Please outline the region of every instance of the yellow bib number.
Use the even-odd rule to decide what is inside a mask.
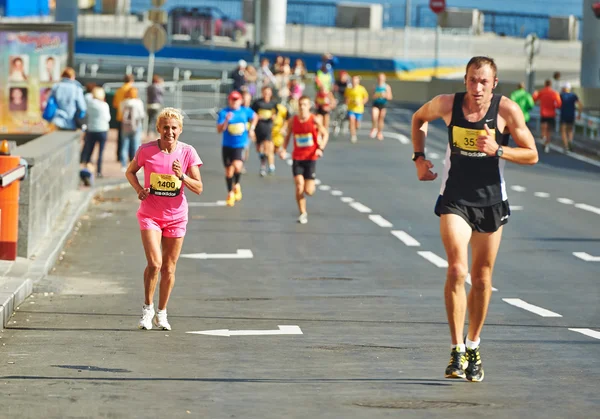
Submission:
[[[268,120],[272,118],[273,112],[272,110],[264,109],[260,109],[258,112],[259,117],[263,120]]]
[[[229,124],[227,128],[229,134],[236,136],[242,135],[246,130],[246,124],[242,122],[239,123]]]
[[[154,172],[150,174],[150,193],[154,195],[168,197],[174,197],[179,195],[182,185],[182,181],[173,174],[158,174]]]
[[[477,138],[480,136],[484,136],[488,133],[484,130],[469,129],[456,126],[454,126],[452,132],[453,142],[453,146],[462,150],[473,152],[478,152],[477,145]],[[495,130],[493,130],[491,135],[495,137]]]

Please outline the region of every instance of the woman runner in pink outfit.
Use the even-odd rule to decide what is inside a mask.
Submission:
[[[185,235],[188,218],[188,207],[184,192],[184,186],[199,195],[203,189],[199,168],[202,162],[196,151],[192,146],[178,141],[183,125],[183,115],[175,108],[164,108],[158,116],[156,126],[160,139],[141,145],[126,171],[126,177],[136,192],[141,202],[137,215],[147,262],[144,274],[145,299],[142,316],[137,327],[141,329],[150,330],[154,324],[159,329],[172,330],[167,318],[166,307],[174,284],[176,264],[179,257]],[[158,310],[155,314],[153,299],[160,272],[161,278],[159,292]],[[136,173],[144,167],[144,188],[140,185]]]

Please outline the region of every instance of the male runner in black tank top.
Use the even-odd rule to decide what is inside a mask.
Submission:
[[[527,165],[533,165],[539,160],[534,139],[525,122],[523,113],[516,103],[507,98],[492,93],[498,82],[496,63],[489,57],[473,57],[467,65],[465,78],[466,92],[437,96],[420,108],[412,117],[413,158],[419,180],[428,181],[436,179],[437,174],[432,172],[433,165],[424,155],[428,122],[442,118],[448,127],[449,141],[447,148],[441,191],[434,211],[440,218],[440,230],[448,261],[445,289],[445,301],[452,342],[451,359],[445,373],[446,378],[466,378],[471,381],[482,381],[484,376],[479,349],[480,335],[486,316],[492,289],[492,272],[501,239],[502,225],[506,223],[510,213],[503,176],[504,161]],[[468,257],[469,242],[471,246],[472,258],[471,276],[472,286],[467,300],[464,283],[469,272]],[[466,309],[469,313],[469,329],[464,343],[463,336]],[[517,147],[507,147],[508,134],[512,135]]]

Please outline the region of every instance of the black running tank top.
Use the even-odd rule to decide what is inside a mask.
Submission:
[[[450,125],[448,127],[448,134],[449,142],[444,163],[444,175],[442,181],[441,194],[445,201],[478,207],[494,205],[507,199],[505,183],[503,176],[504,161],[494,156],[488,156],[477,149],[476,142],[478,136],[487,134],[483,125],[487,124],[500,145],[507,145],[509,136],[501,133],[497,128],[497,121],[499,106],[502,95],[494,94],[487,112],[483,118],[476,122],[470,122],[465,119],[462,108],[466,92],[455,94]]]

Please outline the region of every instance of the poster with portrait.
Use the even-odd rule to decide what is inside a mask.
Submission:
[[[0,24],[0,64],[2,68],[0,75],[0,134],[43,134],[49,130],[48,123],[43,119],[42,115],[54,84],[59,81],[62,69],[73,64],[73,28],[71,24],[27,24],[12,23],[8,24]]]

